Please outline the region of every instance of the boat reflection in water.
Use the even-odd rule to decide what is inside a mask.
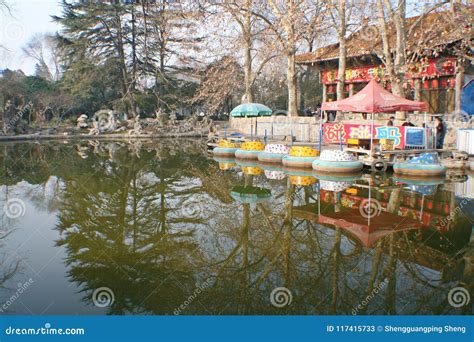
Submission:
[[[447,294],[452,288],[461,286],[472,292],[472,259],[473,255],[471,201],[455,195],[455,188],[468,178],[424,180],[364,174],[332,176],[262,164],[255,161],[236,161],[232,159],[208,159],[203,143],[192,141],[124,143],[87,141],[77,143],[5,144],[0,150],[2,161],[2,205],[15,198],[24,203],[24,215],[18,218],[2,217],[2,259],[2,298],[9,298],[15,293],[17,284],[31,277],[34,281],[19,301],[11,303],[5,314],[35,313],[40,314],[212,314],[471,314],[469,304],[456,309],[448,303]],[[113,293],[113,301],[104,307],[94,305],[95,290],[106,287]],[[283,303],[271,297],[277,288],[286,291]]]

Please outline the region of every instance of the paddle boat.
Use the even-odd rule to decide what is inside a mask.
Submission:
[[[393,165],[394,172],[397,174],[412,175],[417,175],[421,177],[427,177],[440,176],[445,175],[446,171],[446,167],[441,163],[439,161],[437,153],[424,153],[413,157],[408,161],[398,162]]]
[[[286,178],[286,174],[282,171],[266,170],[264,169],[265,176],[267,179],[274,180],[282,180]]]
[[[293,176],[289,176],[290,180],[290,182],[292,185],[303,186],[309,186],[315,183],[318,180],[314,177],[310,176],[299,176],[295,175]]]
[[[276,165],[275,163],[271,164],[265,163],[260,162],[259,165],[264,171],[266,178],[272,180],[280,180],[285,179],[287,175],[285,174],[280,165]]]
[[[225,133],[224,138],[219,137],[219,135],[214,136],[209,138],[207,142],[207,148],[211,153],[216,147],[220,147],[218,143],[222,140],[225,140],[231,143],[235,143],[238,147],[242,142],[246,141],[246,140],[243,134],[236,132],[232,132],[234,133],[226,134]]]
[[[291,184],[293,185],[304,186],[308,186],[313,184],[317,182],[317,180],[314,176],[313,172],[311,171],[306,171],[299,168],[294,169],[284,168],[284,171],[286,175],[288,175]]]
[[[260,167],[263,165],[261,165],[255,161],[247,159],[237,159],[236,161],[237,165],[241,168],[242,172],[246,175],[259,175],[264,173],[264,170]]]
[[[320,185],[320,189],[323,190],[333,192],[340,192],[345,190],[350,187],[354,183],[349,181],[344,181],[336,180],[338,181],[332,180],[328,180],[320,179],[319,181]]]
[[[235,153],[238,149],[238,144],[225,139],[223,139],[218,142],[218,146],[213,148],[212,152],[214,156],[221,157],[235,157]]]
[[[320,180],[338,182],[348,182],[352,183],[360,179],[363,174],[362,173],[354,174],[343,174],[341,173],[333,175],[329,174],[326,172],[314,172],[314,176],[318,178]]]
[[[290,149],[291,148],[283,144],[268,144],[267,146],[266,144],[264,151],[262,152],[258,155],[258,159],[260,162],[269,163],[281,163],[282,159],[285,156],[289,154]]]
[[[445,183],[446,180],[445,177],[434,177],[426,178],[418,176],[406,175],[399,175],[395,177],[393,177],[393,181],[409,185],[418,185],[422,186],[431,185],[439,185]]]
[[[258,159],[258,155],[264,150],[265,146],[262,142],[258,141],[247,141],[242,143],[241,147],[235,151],[235,156],[236,158],[245,159]]]
[[[434,177],[429,179],[412,176],[403,175],[399,177],[394,177],[393,180],[398,183],[406,184],[411,191],[419,193],[423,195],[432,195],[436,194],[439,185],[444,184],[444,178],[440,177]]]
[[[311,168],[312,164],[319,154],[319,151],[308,146],[292,146],[290,150],[288,155],[287,155],[282,158],[282,162],[285,167],[304,168]]]
[[[237,163],[236,163],[234,158],[224,158],[214,157],[213,159],[217,162],[219,163],[219,169],[224,171],[226,170],[230,170],[237,166]]]
[[[347,152],[338,150],[324,150],[319,158],[315,160],[312,164],[313,169],[319,172],[342,173],[347,174],[360,172],[363,168],[363,163],[355,159],[353,155]]]

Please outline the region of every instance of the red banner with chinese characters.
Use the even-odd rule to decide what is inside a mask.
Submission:
[[[347,139],[355,138],[358,139],[370,139],[371,135],[375,132],[374,139],[390,139],[394,140],[394,147],[397,149],[405,149],[405,131],[406,127],[402,126],[390,126],[374,125],[373,131],[370,129],[372,128],[371,124],[355,124],[333,123],[326,123],[323,127],[323,139],[324,143],[339,143],[341,138],[343,143],[347,143]]]
[[[455,58],[440,58],[421,61],[412,64],[406,74],[406,78],[430,78],[442,76],[451,76],[455,74]],[[347,68],[345,74],[345,83],[358,83],[369,82],[372,78],[377,78],[381,79],[386,78],[386,75],[384,66],[364,66],[366,67],[351,68]],[[337,84],[338,73],[337,69],[335,70],[326,70],[322,71],[322,80],[323,84]]]
[[[374,78],[385,78],[385,69],[381,66],[366,66],[368,67],[350,68],[346,69],[345,76],[345,83],[353,83],[368,82]],[[322,73],[322,79],[324,84],[336,84],[338,76],[338,70],[323,70]]]

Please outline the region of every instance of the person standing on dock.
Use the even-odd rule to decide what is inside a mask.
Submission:
[[[445,136],[447,131],[447,127],[446,122],[442,119],[443,118],[439,116],[435,118],[436,122],[436,147],[437,149],[441,149],[443,148]]]

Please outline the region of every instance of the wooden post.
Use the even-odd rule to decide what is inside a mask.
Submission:
[[[327,84],[326,86],[323,82],[323,87],[322,102],[327,102]]]
[[[415,79],[414,82],[414,100],[417,101],[421,101],[421,79]],[[413,112],[416,114],[417,114],[420,112],[418,111]]]
[[[274,137],[274,118],[272,115],[271,120],[271,136],[273,140]]]
[[[349,83],[349,97],[353,96],[354,94],[354,83]],[[351,116],[353,116],[353,114],[351,111]]]

